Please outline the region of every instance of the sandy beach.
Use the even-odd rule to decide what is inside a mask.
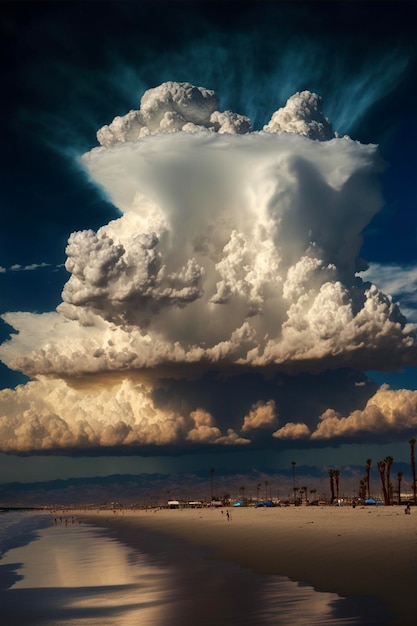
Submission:
[[[384,603],[396,626],[407,626],[415,623],[415,585],[417,578],[417,510],[413,509],[411,515],[404,515],[404,507],[279,507],[270,509],[230,508],[230,521],[224,509],[194,509],[123,512],[114,513],[105,511],[88,516],[95,525],[111,526],[119,539],[134,547],[141,527],[166,536],[172,536],[191,545],[207,548],[207,558],[232,561],[259,574],[275,574],[312,585],[316,590],[336,593],[342,596],[370,596]]]

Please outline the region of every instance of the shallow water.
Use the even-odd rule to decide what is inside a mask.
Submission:
[[[0,573],[7,582],[0,595],[3,621],[16,626],[26,624],[44,626],[61,625],[70,626],[214,626],[306,626],[339,625],[384,626],[388,623],[380,606],[368,599],[341,599],[335,594],[315,592],[312,588],[277,576],[259,576],[232,563],[207,559],[203,550],[186,548],[178,541],[139,531],[139,550],[129,547],[112,536],[112,531],[71,521],[71,517],[68,521],[40,529],[27,545],[10,549],[0,562]]]

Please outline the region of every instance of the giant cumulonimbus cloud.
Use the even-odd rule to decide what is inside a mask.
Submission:
[[[279,409],[270,398],[257,398],[242,416],[240,431],[217,423],[216,416],[197,404],[187,414],[154,407],[153,392],[161,378],[198,378],[215,369],[224,376],[244,372],[296,374],[302,372],[316,373],[339,368],[388,369],[416,360],[416,336],[392,299],[358,277],[362,230],[383,205],[377,178],[383,167],[375,145],[364,145],[336,134],[323,114],[320,97],[307,91],[295,94],[261,131],[253,131],[248,117],[220,109],[215,92],[185,83],[168,82],[143,94],[140,107],[97,131],[100,145],[81,157],[84,168],[122,213],[119,218],[98,229],[73,233],[68,240],[66,268],[70,274],[58,311],[41,316],[9,312],[3,318],[19,332],[0,347],[0,358],[9,366],[32,376],[31,393],[36,395],[36,385],[60,386],[61,396],[37,411],[63,420],[70,430],[71,447],[103,445],[103,431],[123,421],[116,444],[205,443],[247,445],[252,427],[268,425],[276,438],[297,438],[311,431],[303,425],[281,424],[281,436],[276,434]],[[119,376],[116,397],[128,377],[142,377],[142,384],[130,386],[125,405],[132,418],[124,422],[117,409],[97,422],[89,437],[78,435],[75,424],[87,419],[61,416],[70,388],[65,381],[88,375],[96,382],[100,376]],[[44,437],[34,448],[66,447],[58,435],[55,442]],[[91,414],[103,399],[90,390],[88,398]],[[8,437],[8,450],[19,449],[18,434]],[[26,396],[17,415],[22,415],[31,403]],[[135,405],[149,407],[140,417],[135,416]],[[27,391],[15,391],[17,407]]]

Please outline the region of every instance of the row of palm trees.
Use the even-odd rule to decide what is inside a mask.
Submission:
[[[384,504],[388,505],[393,503],[393,496],[394,488],[391,479],[391,470],[394,460],[392,456],[387,456],[384,460],[378,461],[377,466],[381,482]],[[371,498],[370,479],[370,474],[372,463],[372,459],[367,459],[365,467],[366,475],[360,480],[359,491],[359,498],[365,500]],[[415,452],[416,438],[409,439],[410,449],[410,459],[412,476],[413,502],[417,506],[417,486],[416,471]],[[331,503],[339,499],[339,488],[340,470],[331,468],[328,471],[329,476],[331,499]],[[397,475],[397,481],[398,503],[401,504],[401,483],[404,472],[398,470]],[[296,491],[294,473],[296,462],[292,460],[294,497]]]
[[[387,456],[385,459],[378,461],[377,466],[381,483],[384,504],[389,505],[393,503],[394,487],[391,481],[391,471],[394,460],[392,456]],[[371,498],[370,477],[372,463],[372,459],[368,458],[365,465],[366,475],[360,480],[359,489],[359,498],[364,501]],[[417,505],[417,486],[416,473],[415,450],[417,439],[413,438],[409,440],[410,448],[410,459],[412,476],[413,480],[412,484],[414,505]],[[339,492],[340,470],[332,468],[328,470],[330,485],[331,499],[331,503],[339,499]],[[307,487],[296,487],[295,482],[295,471],[296,461],[291,462],[292,467],[293,489],[294,501],[302,501],[304,496],[307,504]],[[404,472],[398,470],[397,475],[397,483],[398,503],[401,504],[401,484]],[[212,467],[210,471],[211,495],[211,499],[213,502],[213,477],[216,470]],[[272,499],[271,494],[268,496],[268,486],[270,488],[269,482],[265,480],[265,500]],[[262,486],[261,482],[257,486],[257,500],[258,502]],[[242,487],[240,489],[242,501],[245,499],[244,494],[246,488]],[[313,494],[317,491],[313,489],[309,492]]]
[[[394,489],[391,480],[391,470],[394,460],[392,456],[388,456],[383,460],[378,461],[377,466],[381,483],[384,504],[389,505],[393,503],[393,493]],[[370,481],[370,472],[372,464],[372,459],[367,459],[365,467],[366,471],[366,475],[360,480],[359,491],[359,497],[364,500],[371,498]],[[410,446],[410,461],[413,480],[412,484],[414,505],[417,505],[417,491],[416,474],[415,451],[416,439],[412,438],[409,442]],[[401,504],[401,484],[403,475],[403,471],[397,471],[397,481],[398,503]],[[334,498],[332,489],[332,502]]]

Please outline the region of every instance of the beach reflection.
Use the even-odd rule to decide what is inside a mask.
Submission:
[[[168,623],[165,612],[170,599],[170,591],[173,572],[167,567],[151,565],[142,554],[130,549],[98,530],[77,526],[55,527],[42,531],[38,539],[23,547],[14,549],[7,553],[1,563],[1,567],[15,568],[20,579],[12,585],[9,591],[2,594],[3,613],[9,614],[12,624],[50,624],[100,626],[120,624],[133,625],[143,624],[156,625]]]
[[[95,531],[85,526],[69,526],[65,528],[52,528],[41,535],[37,541],[30,544],[21,550],[24,557],[24,566],[20,572],[25,577],[16,584],[14,588],[65,587],[94,587],[106,585],[124,585],[134,583],[139,574],[142,563],[141,555],[129,550],[124,546],[99,531]],[[39,560],[40,553],[44,553],[44,558]],[[14,553],[15,557],[18,551]]]
[[[329,593],[317,593],[311,587],[277,576],[260,576],[234,563],[210,559],[204,550],[186,547],[180,542],[137,529],[135,536],[136,549],[125,544],[117,533],[114,524],[106,529],[76,524],[59,525],[40,531],[36,540],[23,547],[10,550],[0,564],[10,573],[10,588],[0,593],[3,621],[18,626],[50,626],[54,625],[75,626],[214,626],[339,626],[382,626],[387,623],[378,606],[372,606],[368,599],[353,602]]]
[[[380,605],[368,598],[342,598],[333,593],[315,592],[311,586],[291,581],[284,577],[270,576],[265,580],[260,607],[260,622],[266,626],[340,626],[383,626],[388,624],[387,616]]]

